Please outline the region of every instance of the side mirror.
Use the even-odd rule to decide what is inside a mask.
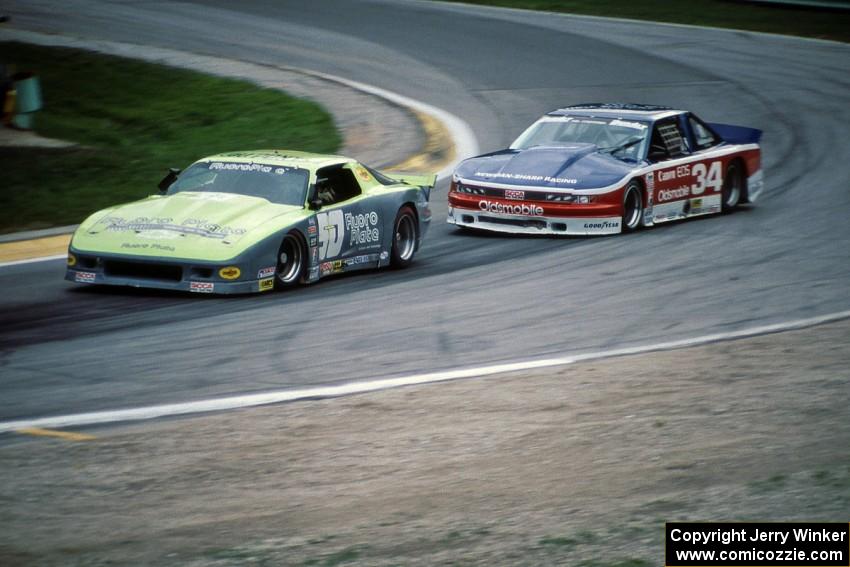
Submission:
[[[647,157],[650,162],[656,163],[665,159],[668,157],[666,150],[651,148]]]
[[[318,210],[322,207],[323,203],[321,199],[317,198],[311,198],[308,202],[308,208],[311,210],[317,211]]]
[[[159,182],[158,187],[159,191],[164,194],[168,189],[176,180],[181,170],[177,168],[169,168],[168,172],[164,178]]]

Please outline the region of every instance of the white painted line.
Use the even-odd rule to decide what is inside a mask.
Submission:
[[[150,419],[160,417],[184,415],[236,409],[286,402],[334,397],[371,392],[391,388],[462,379],[516,371],[566,365],[573,361],[569,358],[550,359],[444,371],[418,375],[328,386],[320,386],[297,390],[288,390],[197,401],[144,407],[5,422],[0,422],[0,433],[16,431],[25,428],[57,428]]]
[[[480,367],[450,370],[416,375],[294,390],[288,390],[179,403],[12,421],[0,422],[0,433],[11,432],[26,428],[58,428],[143,420],[163,417],[196,414],[237,409],[287,402],[335,397],[373,392],[392,388],[481,377],[512,372],[569,365],[577,362],[691,347],[712,343],[804,328],[839,320],[850,318],[850,310],[833,314],[686,339],[563,357],[525,361]]]
[[[0,268],[24,264],[48,261],[63,259],[67,259],[67,254],[62,254],[60,255],[55,255],[33,258],[4,262],[0,262]]]

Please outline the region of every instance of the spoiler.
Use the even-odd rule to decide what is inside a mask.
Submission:
[[[384,174],[394,179],[410,185],[417,185],[426,188],[433,188],[436,183],[437,178],[436,174],[411,174],[403,173],[389,172]]]
[[[409,185],[420,186],[425,190],[426,200],[430,200],[430,193],[437,181],[437,174],[413,174],[390,172],[384,174],[392,179]]]
[[[723,139],[727,142],[735,144],[758,144],[762,135],[762,131],[757,129],[745,127],[724,124],[708,123],[709,127]]]

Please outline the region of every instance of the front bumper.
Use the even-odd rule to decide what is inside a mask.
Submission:
[[[617,216],[592,217],[534,216],[506,214],[496,214],[486,211],[449,206],[447,222],[459,226],[504,233],[577,236],[582,236],[616,234],[621,232],[621,217]]]
[[[220,263],[210,264],[201,262],[154,258],[146,258],[127,255],[101,254],[81,252],[71,248],[68,253],[75,259],[74,265],[69,265],[66,269],[65,280],[78,283],[160,289],[198,293],[219,294],[244,294],[271,291],[274,287],[274,273],[268,274],[269,268],[263,271],[250,271],[254,268],[246,266],[238,279],[228,281],[218,276],[218,269],[222,267]]]

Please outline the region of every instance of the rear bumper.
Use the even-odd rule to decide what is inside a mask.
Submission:
[[[447,222],[459,226],[491,231],[516,234],[530,234],[576,236],[583,236],[616,234],[621,232],[621,218],[617,216],[591,217],[535,216],[504,214],[495,214],[485,211],[449,206]]]

